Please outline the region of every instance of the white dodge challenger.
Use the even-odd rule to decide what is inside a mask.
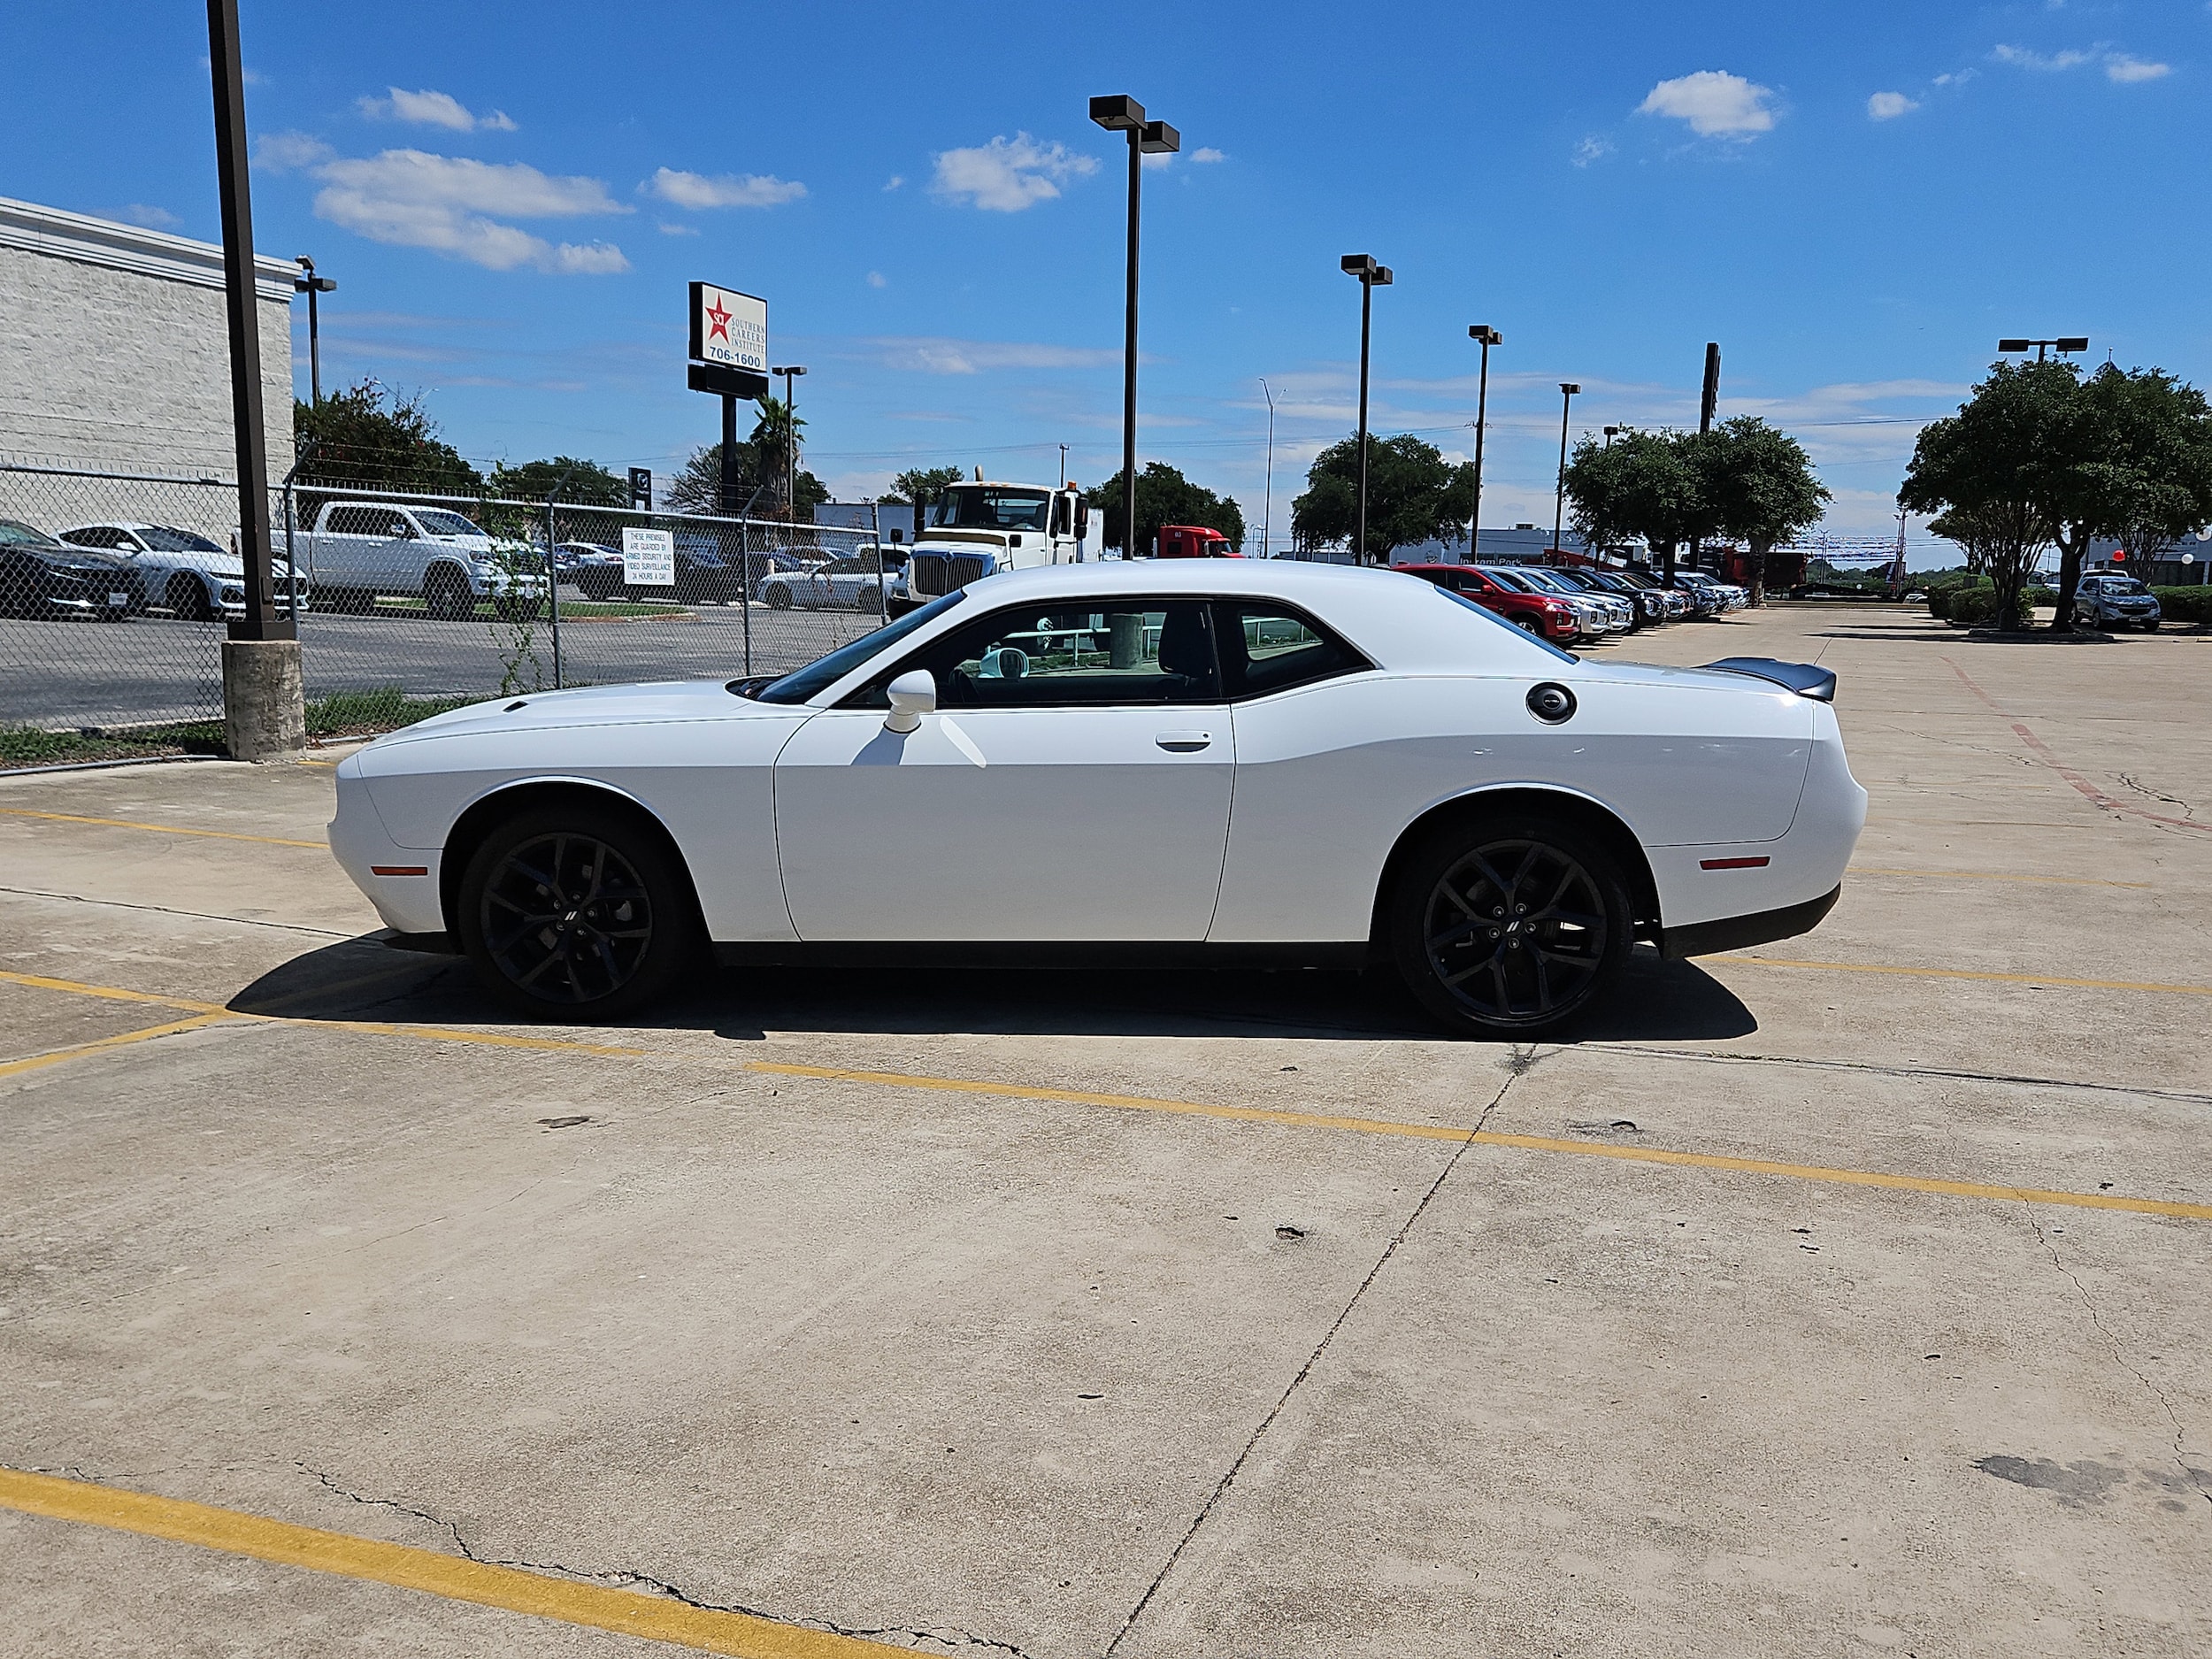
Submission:
[[[440,716],[377,740],[341,764],[332,849],[405,947],[461,950],[510,1004],[542,1016],[615,1018],[664,992],[710,951],[725,962],[961,960],[1393,965],[1430,1014],[1461,1033],[1532,1035],[1560,1025],[1602,995],[1639,940],[1680,957],[1805,933],[1834,904],[1867,803],[1846,763],[1827,670],[1750,657],[1692,669],[1581,662],[1449,592],[1412,577],[1322,565],[1210,560],[1069,565],[994,576],[934,602],[783,678],[626,686],[526,695]]]

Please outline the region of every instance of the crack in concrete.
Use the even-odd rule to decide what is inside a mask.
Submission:
[[[1509,1074],[1465,1139],[1459,1143],[1305,1361],[1233,1460],[1102,1653],[1102,1659],[1110,1659],[1121,1648],[1198,1533],[1225,1497],[1260,1443],[1314,1370],[1366,1292],[1372,1286],[1475,1141],[1471,1137],[1483,1132],[1516,1081],[1537,1063],[1536,1047],[1514,1045],[1502,1064]]]
[[[2186,815],[2194,818],[2196,810],[2193,803],[2146,785],[2132,775],[2124,772],[2115,774],[2124,786],[2147,797],[2182,808]]]
[[[310,934],[318,937],[342,941],[349,940],[353,935],[315,927],[192,910],[173,907],[88,897],[83,895],[11,887],[0,887],[0,894],[36,897],[48,900],[171,915],[184,918]]]
[[[2067,1091],[2107,1092],[2212,1106],[2212,1094],[2129,1085],[1932,1067],[1903,1066],[1805,1056],[1669,1048],[1626,1043],[1595,1042],[1586,1046],[1590,1052],[1631,1054],[1650,1057],[1723,1064],[1766,1064],[1859,1072],[1877,1076],[1949,1081],[1963,1081],[2039,1087]],[[1578,1051],[1563,1048],[1560,1053]]]
[[[2170,1393],[2127,1358],[2115,1333],[2104,1324],[2093,1298],[2077,1275],[2065,1263],[2038,1217],[2031,1210],[2027,1216],[2037,1240],[2057,1270],[2073,1287],[2100,1338],[2103,1340],[2115,1363],[2158,1401],[2173,1429],[2173,1456],[2185,1480],[2208,1503],[2212,1503],[2212,1487],[2208,1487],[2189,1462],[2185,1443],[2185,1432]]]
[[[950,1651],[979,1647],[1030,1659],[1030,1655],[1018,1646],[953,1627],[887,1626],[850,1627],[820,1617],[793,1617],[747,1604],[714,1602],[691,1594],[667,1579],[632,1569],[580,1570],[562,1563],[480,1555],[469,1543],[457,1523],[392,1499],[364,1495],[342,1485],[326,1473],[296,1459],[295,1464],[334,1494],[365,1506],[388,1508],[446,1532],[458,1554],[467,1561],[617,1587],[644,1590],[701,1609],[742,1615],[791,1627],[802,1627],[857,1639],[904,1637],[935,1644]]]

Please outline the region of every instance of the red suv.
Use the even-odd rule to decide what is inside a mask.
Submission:
[[[1458,565],[1432,564],[1397,565],[1395,570],[1450,589],[1541,638],[1557,643],[1571,642],[1579,636],[1579,621],[1574,609],[1563,599],[1511,590],[1476,567]]]

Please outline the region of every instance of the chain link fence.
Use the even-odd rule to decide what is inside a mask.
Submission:
[[[884,570],[874,530],[464,495],[441,495],[316,483],[273,489],[273,579],[280,612],[296,605],[311,733],[367,729],[418,718],[436,705],[568,686],[786,672],[880,626],[896,569]],[[226,480],[95,472],[0,459],[0,726],[113,731],[221,718],[220,645],[226,617],[242,609],[242,568],[235,555],[237,489]],[[665,532],[674,550],[673,583],[647,587],[626,580],[624,531]]]

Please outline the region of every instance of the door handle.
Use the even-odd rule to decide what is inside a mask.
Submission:
[[[1211,734],[1206,732],[1187,731],[1161,733],[1155,737],[1157,746],[1171,752],[1185,753],[1201,751],[1210,747],[1212,741]]]

